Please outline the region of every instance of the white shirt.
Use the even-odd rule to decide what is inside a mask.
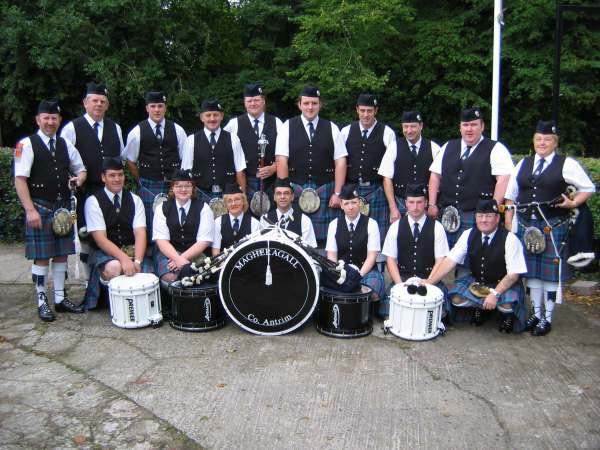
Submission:
[[[214,224],[214,216],[212,211],[207,204],[203,204],[200,213],[200,221],[196,236],[196,242],[212,242]],[[162,207],[158,207],[154,213],[152,229],[152,240],[170,240],[170,233]],[[180,208],[183,207],[186,213],[186,217],[189,217],[189,212],[191,205],[191,199],[181,206],[176,200],[177,211],[180,223],[181,223],[181,217]]]
[[[123,152],[123,156],[128,160],[134,163],[138,162],[140,150],[140,126],[138,124],[129,131],[127,138],[127,143]],[[178,124],[174,123],[177,141],[179,158],[182,159],[184,149],[184,145],[187,138],[185,130]],[[163,118],[160,124],[161,133],[164,139],[166,120]],[[157,123],[149,118],[147,120],[154,134]]]
[[[567,183],[576,187],[578,191],[585,192],[595,192],[595,185],[578,161],[570,157],[566,157],[562,171],[562,176]],[[524,160],[523,158],[516,166],[512,172],[509,181],[504,198],[511,200],[516,201],[519,194],[519,189],[517,177]],[[542,170],[543,173],[554,159],[556,152],[552,152],[550,155],[544,158],[546,161]],[[537,153],[534,158],[532,173],[536,170],[541,158]]]
[[[222,217],[217,217],[219,218],[214,219],[214,232],[212,241],[212,248],[219,249],[221,248],[222,237],[221,230],[221,223]],[[261,229],[260,222],[255,218],[251,216],[251,227],[250,232],[251,234]],[[233,228],[235,218],[232,214],[228,213],[229,218],[231,227]],[[241,227],[243,217],[244,217],[243,211],[237,218],[239,221],[239,226]]]
[[[251,126],[253,129],[255,119],[258,119],[259,137],[262,133],[264,128],[265,120],[265,114],[264,112],[257,118],[253,117],[250,113],[246,113],[250,121]],[[232,117],[223,129],[229,132],[233,135],[237,135],[238,131],[238,117]],[[283,122],[277,117],[275,117],[277,135],[279,136]]]
[[[60,135],[63,138],[67,139],[77,146],[76,138],[76,134],[73,122],[69,121],[62,129]],[[120,153],[122,157],[123,155],[124,145],[122,136],[122,132],[121,127],[116,122],[115,125],[119,141],[120,147]],[[103,136],[104,122],[102,118],[98,123],[98,129],[97,133],[99,142],[101,141]],[[94,119],[86,113],[85,113],[83,117],[89,124],[92,129],[95,123],[96,123]]]
[[[282,126],[277,139],[275,151],[275,155],[289,157],[289,130],[290,118]],[[334,148],[334,160],[344,157],[348,155],[345,145],[345,141],[341,138],[341,134],[338,127],[335,123],[330,121]],[[308,124],[309,122],[303,115],[299,115],[302,121],[308,138],[309,136],[309,128]],[[312,121],[313,126],[316,132],[319,118],[317,115]]]
[[[235,171],[240,172],[246,168],[245,158],[241,144],[237,134],[230,133],[231,135],[231,142],[232,146]],[[181,167],[182,170],[192,169],[194,161],[194,152],[195,138],[194,134],[190,134],[185,141],[183,153],[181,157],[182,162]],[[208,141],[210,144],[210,139],[211,131],[205,127],[203,130]],[[221,132],[220,126],[215,132],[215,140],[218,142]]]
[[[395,171],[395,163],[397,156],[397,145],[395,145],[387,149],[382,159],[378,173],[378,174],[387,178],[393,179]],[[434,161],[440,150],[440,146],[435,142],[431,140],[431,153]],[[414,144],[416,147],[417,153],[419,153],[423,140],[422,135],[416,144]],[[404,137],[402,139],[406,140],[409,150],[413,144]]]
[[[501,175],[508,175],[512,172],[514,165],[512,161],[512,157],[508,149],[502,143],[497,142],[492,149],[490,155],[491,174],[494,176]],[[448,142],[446,142],[442,147],[430,167],[431,172],[442,175],[442,162]],[[471,148],[469,156],[472,156],[477,150],[479,143],[485,138],[482,136],[479,142]],[[461,138],[461,157],[466,151],[467,145],[465,141]]]
[[[31,142],[28,136],[22,139],[18,142],[14,157],[14,175],[30,178],[31,168],[34,162],[34,155]],[[82,171],[86,171],[86,169],[79,153],[73,144],[68,139],[64,139],[67,147],[68,156],[70,161],[69,169],[72,173],[76,174]],[[50,152],[49,145],[50,137],[46,136],[39,128],[36,134],[42,139],[44,144]],[[56,135],[52,137],[53,138],[56,146]]]
[[[306,214],[302,213],[301,218],[301,224],[302,238],[306,243],[312,247],[317,248],[317,243],[316,238],[312,222]],[[293,215],[293,208],[289,208],[291,209],[284,214],[278,209],[276,209],[277,219],[278,224],[281,220],[282,216],[284,216],[291,219]],[[262,230],[266,228],[272,225],[268,223],[261,217],[260,225]]]
[[[396,259],[398,258],[398,248],[397,241],[400,219],[391,224],[385,239],[381,254]],[[448,243],[445,231],[441,223],[436,220],[434,226],[434,258],[436,259],[446,257],[449,251]],[[408,223],[411,233],[413,233],[415,220],[409,215],[407,215]],[[420,233],[422,231],[426,219],[426,215],[423,215],[418,221]]]
[[[89,232],[106,230],[106,225],[102,211],[95,195],[91,195],[86,200],[84,208],[87,230]],[[132,225],[133,229],[142,227],[146,228],[146,221],[144,205],[140,197],[135,194],[131,193],[134,203],[134,216]],[[115,194],[106,189],[106,186],[104,190],[110,202],[114,204],[114,198]],[[120,205],[123,204],[122,200],[123,190],[118,193]]]
[[[505,254],[506,270],[508,274],[522,274],[527,272],[527,267],[522,245],[515,234],[509,231],[505,243]],[[470,228],[462,233],[459,239],[449,253],[447,256],[458,264],[463,264],[468,252],[468,239],[473,228]],[[484,237],[482,233],[482,239]],[[496,233],[494,232],[492,236]]]
[[[378,252],[381,250],[380,239],[380,234],[377,222],[371,218],[367,218],[368,222],[368,226],[367,230],[368,232],[367,251],[374,251]],[[337,229],[338,217],[329,223],[325,251],[338,252],[337,242],[335,237]],[[360,215],[353,221],[349,220],[348,216],[344,215],[347,228],[349,229],[350,223],[354,223],[354,230],[356,230],[361,219]]]

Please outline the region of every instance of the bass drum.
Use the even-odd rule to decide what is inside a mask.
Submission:
[[[276,229],[241,245],[230,255],[221,270],[219,282],[221,301],[229,317],[241,328],[251,333],[262,335],[282,335],[293,331],[303,325],[311,316],[317,304],[319,296],[319,278],[312,258],[300,247]],[[297,236],[293,233],[286,231],[293,239]]]

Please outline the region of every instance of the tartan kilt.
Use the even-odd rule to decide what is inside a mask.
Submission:
[[[308,188],[312,188],[316,190],[320,200],[320,208],[314,213],[310,214],[304,213],[311,219],[317,240],[322,241],[326,240],[329,223],[334,219],[342,215],[342,210],[337,208],[329,208],[328,204],[330,198],[334,193],[334,181],[318,187],[314,181],[310,181],[302,185],[292,183],[294,191],[294,195],[293,208],[300,210],[298,202],[303,189]]]
[[[374,219],[378,224],[380,234],[381,244],[384,240],[390,224],[389,221],[389,214],[390,216],[389,208],[382,185],[379,183],[368,186],[362,186],[358,185],[359,189],[359,195],[365,199],[369,205],[369,217]]]
[[[528,271],[524,276],[528,278],[534,278],[546,281],[555,282],[559,282],[559,266],[552,261],[556,258],[552,242],[548,233],[544,233],[546,246],[545,251],[540,254],[535,254],[528,252],[524,247],[524,253],[526,260]],[[559,250],[562,243],[566,243],[560,252],[561,260],[561,281],[567,280],[573,277],[574,273],[573,267],[565,262],[568,257],[568,245],[569,223],[567,222],[557,228],[552,228],[551,232]],[[532,226],[536,227],[543,232],[543,229],[546,224],[542,219],[525,219],[519,216],[518,238],[523,243],[523,237],[526,227]],[[549,219],[551,225],[555,224],[561,220],[560,216],[555,218]]]
[[[163,180],[155,181],[143,178],[140,178],[137,194],[143,202],[146,216],[146,224],[149,238],[152,234],[151,228],[153,217],[153,211],[152,207],[155,198],[158,194],[163,193],[168,194],[170,187],[170,182],[165,181]]]
[[[250,205],[253,197],[256,192],[260,192],[260,179],[256,177],[247,176],[247,197],[248,205]],[[274,184],[275,176],[264,181],[263,186],[263,192],[268,196],[270,204],[270,210],[274,210],[276,206],[274,199]],[[260,216],[255,216],[249,208],[250,213],[256,218],[260,219]]]
[[[373,293],[377,294],[378,298],[381,299],[384,297],[385,291],[385,282],[383,274],[375,267],[361,279],[361,284],[369,286],[372,289]]]
[[[96,248],[90,256],[88,262],[91,268],[91,273],[86,290],[83,303],[86,310],[94,309],[97,305],[97,302],[101,291],[100,278],[100,274],[107,262],[117,259]],[[147,273],[152,273],[152,260],[146,256],[142,263],[142,272]]]
[[[398,208],[401,215],[403,216],[407,213],[407,209],[405,203],[405,199],[397,196],[395,196],[396,204]]]
[[[442,315],[444,317],[451,312],[451,304],[448,295],[448,290],[444,283],[440,281],[435,286],[441,290],[443,294]],[[385,296],[380,303],[378,313],[381,316],[389,316],[391,288],[395,285],[391,283],[387,291]]]
[[[520,332],[524,330],[527,318],[527,311],[525,303],[525,290],[520,277],[501,297],[498,301],[498,305],[506,305],[512,303],[515,321],[514,326],[514,332]],[[455,295],[459,295],[470,301],[479,305],[483,305],[484,299],[476,297],[470,292],[469,287],[475,280],[473,276],[469,275],[455,280],[450,286],[448,290],[448,295],[450,299]],[[460,315],[457,315],[457,320],[466,319]]]
[[[221,198],[223,197],[223,193],[214,193],[203,190],[197,187],[196,188],[196,192],[198,196],[198,199],[210,206],[210,201],[214,198]]]
[[[34,229],[27,223],[27,219],[25,216],[25,255],[28,260],[40,260],[63,256],[75,253],[73,229],[68,235],[60,237],[55,234],[52,228],[52,218],[55,210],[61,207],[66,207],[66,204],[46,201],[39,199],[31,199],[36,203],[44,207],[44,210],[37,205],[33,204],[41,217],[42,225],[42,229]]]

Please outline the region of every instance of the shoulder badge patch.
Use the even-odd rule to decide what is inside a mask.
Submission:
[[[20,158],[22,154],[23,144],[22,142],[18,142],[15,148],[14,157],[19,158]]]

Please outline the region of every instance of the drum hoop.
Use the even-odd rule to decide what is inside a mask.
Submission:
[[[228,317],[237,325],[241,328],[253,334],[272,336],[287,334],[292,332],[306,323],[314,313],[318,303],[320,291],[319,276],[313,260],[304,249],[277,232],[276,228],[273,232],[260,236],[259,239],[253,239],[245,242],[234,250],[228,257],[223,265],[223,269],[220,271],[218,284],[221,303]],[[223,283],[223,279],[225,271],[230,259],[237,254],[250,245],[256,242],[266,242],[267,240],[274,241],[288,245],[293,248],[305,258],[314,276],[315,284],[315,298],[312,303],[309,313],[297,324],[284,330],[272,332],[261,331],[250,328],[233,315],[230,310],[225,301],[221,287]],[[274,235],[269,239],[267,239],[272,233]]]
[[[208,283],[199,285],[189,286],[182,286],[180,280],[175,280],[169,284],[168,288],[171,295],[176,295],[180,297],[192,297],[208,293],[213,294],[218,293],[218,284],[214,283]],[[180,282],[180,286],[175,286],[176,282]],[[209,297],[209,295],[204,295],[204,297]]]
[[[147,287],[156,287],[159,283],[159,278],[155,274],[149,273],[140,272],[135,274],[134,276],[129,277],[125,275],[120,275],[111,279],[109,282],[109,289],[121,291],[130,291],[139,289],[143,289]],[[128,280],[134,284],[139,284],[134,287],[122,287],[118,285],[124,280]]]
[[[314,188],[304,188],[299,198],[298,203],[302,211],[308,214],[311,214],[319,210],[320,206],[320,198],[317,192]],[[306,207],[306,199],[310,197],[310,196],[314,196],[316,205],[315,207],[311,208]]]

